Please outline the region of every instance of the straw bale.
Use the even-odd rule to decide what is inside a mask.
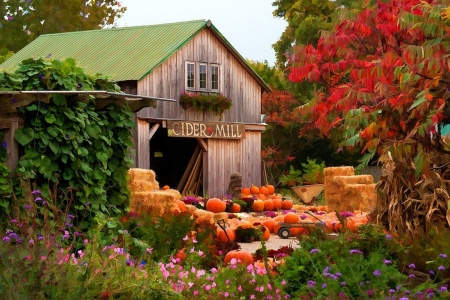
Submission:
[[[374,180],[372,175],[354,175],[352,176],[338,176],[334,177],[332,182],[337,184],[341,186],[345,184],[370,184],[374,183]]]
[[[197,222],[201,223],[202,222],[208,222],[212,224],[214,224],[214,213],[210,212],[205,210],[197,209],[194,214],[197,218]]]
[[[324,168],[324,175],[325,177],[344,176],[350,176],[355,174],[354,168],[351,166],[343,166],[339,167],[330,167]]]
[[[132,193],[135,192],[148,192],[159,189],[152,182],[140,180],[134,180],[129,183],[129,188]]]
[[[220,213],[214,213],[214,222],[216,222],[223,219],[224,220],[227,222],[228,220],[228,213],[224,212]]]
[[[130,176],[130,179],[131,181],[140,180],[152,182],[154,182],[156,177],[155,172],[152,170],[137,168],[131,168],[128,172]]]
[[[156,211],[158,211],[161,215],[168,211],[170,211],[174,204],[174,200],[180,200],[181,196],[177,190],[164,190],[166,191],[159,190],[148,192],[136,192],[132,193],[130,201],[130,208],[134,211],[138,212],[146,209],[151,208]]]

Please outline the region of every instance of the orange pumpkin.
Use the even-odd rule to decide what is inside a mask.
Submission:
[[[260,193],[257,197],[258,199],[263,200],[267,200],[267,196],[263,194]]]
[[[259,193],[259,188],[256,186],[252,184],[251,188],[250,189],[251,194],[255,194],[258,195]]]
[[[267,220],[266,220],[262,222],[262,225],[268,228],[270,233],[274,233],[274,226],[278,223],[273,219],[272,218]]]
[[[283,200],[282,203],[282,208],[286,210],[288,210],[292,208],[293,207],[293,203],[292,200]]]
[[[252,209],[255,212],[262,212],[264,209],[264,201],[260,200],[256,200],[253,202]]]
[[[227,253],[224,259],[224,263],[225,265],[229,264],[232,259],[236,259],[236,263],[241,264],[249,265],[254,263],[254,260],[250,252],[246,250],[242,249],[236,249],[238,250],[233,250]]]
[[[208,200],[206,204],[206,209],[209,211],[216,213],[224,212],[226,208],[226,203],[220,199],[218,198],[212,198]]]
[[[275,208],[274,207],[272,200],[265,200],[264,203],[264,210],[267,211],[271,211]]]
[[[274,229],[273,230],[274,234],[278,234],[278,230],[280,229],[279,223],[277,221],[274,226]]]
[[[167,190],[171,188],[167,185],[164,185],[163,188],[163,190]]]
[[[250,189],[251,188],[246,187],[244,188],[242,188],[241,193],[241,194],[245,195],[249,195],[251,194]]]
[[[273,218],[276,222],[284,222],[284,217],[286,216],[282,215],[279,215]]]
[[[241,210],[241,206],[239,204],[235,203],[234,202],[230,210],[233,213],[239,213]]]
[[[224,242],[234,242],[236,237],[235,231],[232,228],[228,227],[226,229],[225,227],[225,232],[222,228],[218,228],[217,231],[217,237],[219,241]],[[228,239],[227,237],[228,234]],[[226,235],[225,233],[226,231]]]
[[[185,212],[186,210],[186,205],[183,201],[179,200],[174,200],[174,204],[176,205],[176,209],[174,210],[177,210],[181,212]]]
[[[267,227],[263,226],[264,230],[264,232],[262,236],[262,238],[265,242],[266,241],[269,239],[271,234],[270,233],[269,229]]]
[[[307,228],[303,228],[299,227],[301,228],[290,228],[290,236],[293,237],[304,234],[309,234],[309,230]]]
[[[267,187],[263,186],[262,185],[259,189],[259,193],[264,195],[267,196],[269,195],[269,191]]]
[[[296,213],[292,212],[290,212],[286,214],[284,218],[284,222],[287,223],[298,223],[299,219],[299,217]]]
[[[179,261],[184,261],[186,259],[185,248],[181,248],[183,249],[178,250],[176,254],[175,253],[175,258],[177,258],[181,260]]]
[[[274,186],[269,184],[269,185],[266,186],[269,192],[269,195],[273,195],[275,192],[275,188]]]
[[[281,210],[282,208],[282,199],[278,198],[272,198],[273,205],[273,207],[274,205],[273,210]]]

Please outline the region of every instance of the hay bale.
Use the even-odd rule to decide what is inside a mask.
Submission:
[[[140,180],[135,180],[128,183],[131,193],[138,192],[150,192],[159,189],[157,185],[156,185],[152,182]]]
[[[128,172],[128,173],[130,177],[130,181],[141,180],[151,182],[155,182],[156,175],[154,171],[152,170],[136,168],[131,168]]]
[[[200,223],[205,222],[209,222],[210,224],[214,224],[214,213],[210,212],[205,210],[197,209],[194,214],[194,215],[197,219],[197,222]]]
[[[180,200],[182,195],[176,190],[172,190],[159,190],[148,192],[149,191],[140,192],[136,192],[132,193],[130,201],[130,207],[132,211],[139,212],[150,208],[161,215],[168,211],[172,209],[174,205],[174,200]]]
[[[355,174],[354,168],[351,166],[343,166],[339,167],[330,167],[324,168],[324,176],[332,177],[339,176],[350,176]]]
[[[228,214],[227,212],[223,212],[221,213],[214,213],[214,222],[217,223],[217,221],[224,219],[226,223],[228,220]]]

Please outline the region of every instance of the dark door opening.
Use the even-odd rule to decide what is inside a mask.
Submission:
[[[180,138],[168,137],[167,129],[161,127],[157,129],[150,141],[150,167],[156,174],[156,179],[159,183],[160,187],[167,185],[172,189],[176,189],[181,180],[198,144],[197,140],[194,138]]]

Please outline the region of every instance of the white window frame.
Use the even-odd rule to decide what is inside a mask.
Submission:
[[[219,64],[215,64],[211,63],[210,65],[209,63],[210,73],[209,80],[208,80],[210,83],[210,91],[215,92],[219,92],[221,88],[221,69]],[[213,75],[212,69],[213,67],[217,67],[217,89],[213,89],[212,77]]]
[[[208,91],[210,86],[211,86],[208,79],[209,79],[208,74],[209,74],[208,70],[209,64],[207,63],[199,63],[198,66],[198,89],[204,91]],[[205,86],[203,89],[201,86],[201,67],[204,66],[205,68]]]
[[[189,61],[185,61],[185,68],[184,72],[185,78],[185,91],[199,91],[215,93],[220,93],[222,86],[222,69],[220,64],[214,63],[210,63]],[[206,66],[206,88],[200,88],[200,66]],[[193,65],[194,85],[193,87],[188,87],[188,71],[189,65]],[[217,76],[218,76],[217,81],[217,85],[218,85],[217,89],[212,89],[212,68],[216,66],[218,71]]]
[[[197,85],[196,83],[197,79],[196,72],[196,63],[192,61],[186,61],[185,64],[185,89],[188,90],[196,90]],[[193,87],[189,87],[188,84],[189,83],[188,72],[189,72],[188,67],[189,65],[193,65],[193,69],[192,70],[194,78],[194,85]]]

